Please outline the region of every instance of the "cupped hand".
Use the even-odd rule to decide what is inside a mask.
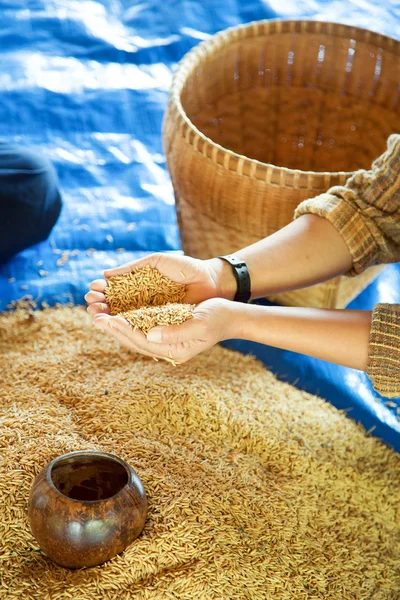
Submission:
[[[97,279],[90,284],[90,291],[85,295],[85,299],[88,304],[88,310],[92,315],[109,314],[109,310],[104,293],[107,283],[107,279],[113,276],[119,275],[149,266],[157,270],[163,275],[169,277],[172,281],[186,285],[186,294],[183,302],[197,304],[207,299],[219,297],[233,298],[236,288],[236,284],[229,265],[219,259],[201,260],[182,255],[159,253],[155,253],[136,261],[125,264],[117,268],[104,271],[105,279]]]
[[[177,364],[183,363],[220,342],[235,336],[235,319],[237,310],[237,303],[218,298],[206,300],[194,309],[193,318],[179,325],[158,326],[150,330],[146,337],[141,331],[135,329],[124,319],[118,316],[113,317],[104,313],[94,315],[94,324],[102,329],[132,351],[159,359],[171,360]]]

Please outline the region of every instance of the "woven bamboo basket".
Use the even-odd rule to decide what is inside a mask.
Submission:
[[[385,150],[387,136],[400,130],[399,61],[400,43],[394,39],[355,27],[315,21],[292,21],[277,20],[256,22],[221,32],[194,48],[182,60],[174,77],[168,106],[164,121],[164,145],[175,194],[177,211],[183,249],[188,255],[203,258],[234,252],[275,232],[289,223],[298,204],[346,181],[353,171],[371,167],[371,162]],[[332,308],[344,307],[377,275],[382,267],[374,267],[354,278],[340,277],[309,288],[281,294],[273,298],[283,304]]]

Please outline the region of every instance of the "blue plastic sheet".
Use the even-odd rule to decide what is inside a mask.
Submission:
[[[82,305],[88,282],[99,275],[104,268],[114,266],[154,251],[181,251],[172,189],[162,148],[161,127],[173,70],[183,55],[201,41],[219,30],[253,20],[282,17],[330,20],[366,27],[396,37],[400,36],[400,3],[394,0],[377,4],[373,1],[263,0],[178,0],[136,2],[121,0],[0,0],[0,138],[39,150],[53,162],[59,175],[64,201],[62,215],[49,240],[23,252],[0,269],[0,312],[12,301],[29,294],[38,302],[72,302]],[[400,425],[394,410],[375,400],[378,396],[364,374],[291,353],[242,342],[232,342],[231,346],[257,355],[279,376],[309,391],[320,394],[361,422],[388,443],[400,450]],[[377,302],[400,302],[400,267],[391,266],[351,304],[350,308],[371,308]],[[70,251],[66,264],[59,264],[64,250]]]

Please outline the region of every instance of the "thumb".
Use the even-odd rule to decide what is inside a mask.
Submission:
[[[205,323],[194,317],[179,325],[158,326],[150,329],[147,335],[147,341],[153,343],[172,344],[185,342],[204,337],[205,331],[204,324]]]

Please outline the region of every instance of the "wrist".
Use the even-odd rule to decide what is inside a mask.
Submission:
[[[219,258],[214,258],[206,261],[209,272],[215,287],[215,296],[229,300],[233,300],[237,290],[237,285],[235,277],[232,271],[232,268],[229,263]]]
[[[252,314],[252,306],[248,304],[231,301],[226,303],[228,309],[225,314],[227,315],[225,330],[225,339],[250,339],[249,335],[251,330]]]

